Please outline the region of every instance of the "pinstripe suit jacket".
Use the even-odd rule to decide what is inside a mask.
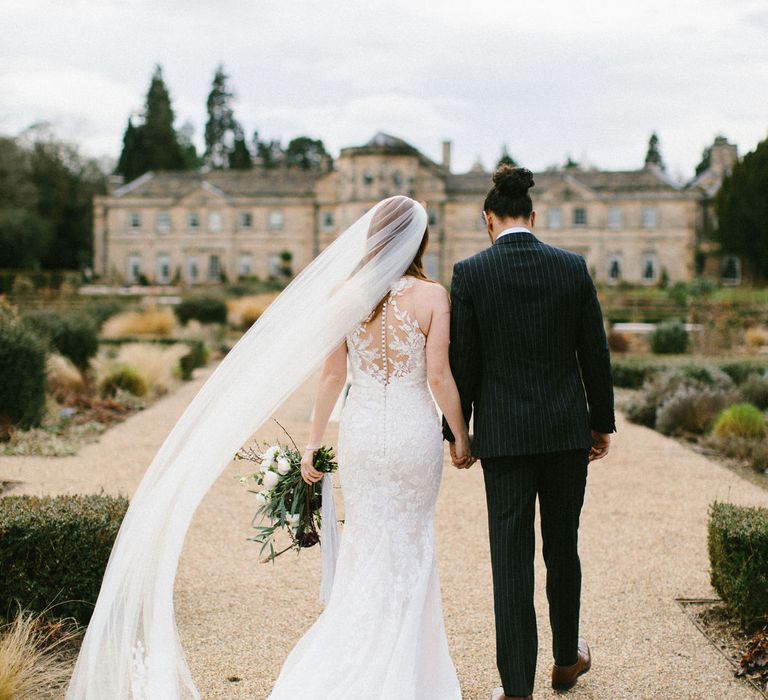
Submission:
[[[591,447],[591,428],[606,433],[615,431],[613,389],[609,354],[599,301],[584,259],[579,255],[544,244],[531,233],[515,232],[502,236],[492,247],[454,265],[451,293],[452,305],[450,360],[467,423],[474,412],[474,455],[483,458],[562,451]],[[444,422],[444,437],[452,441],[451,431]]]

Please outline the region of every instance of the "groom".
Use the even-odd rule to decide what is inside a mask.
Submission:
[[[481,459],[486,490],[493,575],[498,667],[504,688],[494,691],[493,699],[532,699],[537,657],[537,630],[534,606],[534,518],[536,498],[539,502],[554,660],[552,688],[566,691],[592,666],[589,647],[579,636],[581,572],[577,548],[579,519],[584,497],[588,462],[606,457],[615,427],[611,367],[601,311],[592,280],[582,256],[541,243],[533,233],[536,217],[528,190],[534,183],[531,171],[502,165],[493,176],[494,185],[486,198],[483,215],[493,246],[455,265],[451,288],[452,310],[450,359],[467,422],[474,412],[473,456]],[[457,458],[450,429],[443,425],[456,467],[468,467],[474,460]]]

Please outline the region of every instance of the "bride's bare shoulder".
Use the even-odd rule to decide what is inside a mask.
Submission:
[[[414,292],[418,297],[431,305],[440,306],[448,302],[449,298],[447,290],[438,282],[430,280],[425,280],[413,278],[412,288]]]

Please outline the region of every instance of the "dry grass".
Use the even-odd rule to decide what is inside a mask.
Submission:
[[[51,354],[48,359],[46,368],[47,386],[48,392],[58,401],[62,403],[83,392],[86,388],[83,376],[69,360],[58,354]]]
[[[116,338],[136,336],[170,336],[176,327],[176,319],[171,309],[159,309],[154,307],[141,312],[132,311],[119,314],[108,319],[102,328],[102,335],[106,338]]]
[[[75,635],[67,630],[60,624],[52,624],[33,614],[21,612],[13,622],[0,631],[0,700],[27,700],[51,697],[56,690],[60,690],[71,672],[71,663],[62,653],[73,640]]]
[[[163,346],[146,343],[129,343],[121,346],[115,354],[106,355],[102,354],[95,358],[92,364],[96,374],[98,385],[117,366],[127,366],[136,370],[140,375],[146,379],[150,388],[155,395],[162,395],[168,392],[177,381],[176,372],[180,358],[189,352],[187,346],[182,344]]]
[[[228,316],[228,322],[230,326],[242,330],[246,330],[259,319],[266,309],[277,297],[277,293],[259,294],[261,295],[250,296],[227,300]]]
[[[745,342],[748,348],[752,350],[758,350],[768,344],[768,330],[762,327],[754,327],[746,330],[745,335]]]

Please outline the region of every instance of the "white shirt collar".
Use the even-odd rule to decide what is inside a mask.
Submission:
[[[502,237],[509,234],[516,233],[521,233],[523,232],[528,233],[532,233],[529,228],[523,227],[511,227],[503,231],[497,236],[496,241],[497,241]]]

